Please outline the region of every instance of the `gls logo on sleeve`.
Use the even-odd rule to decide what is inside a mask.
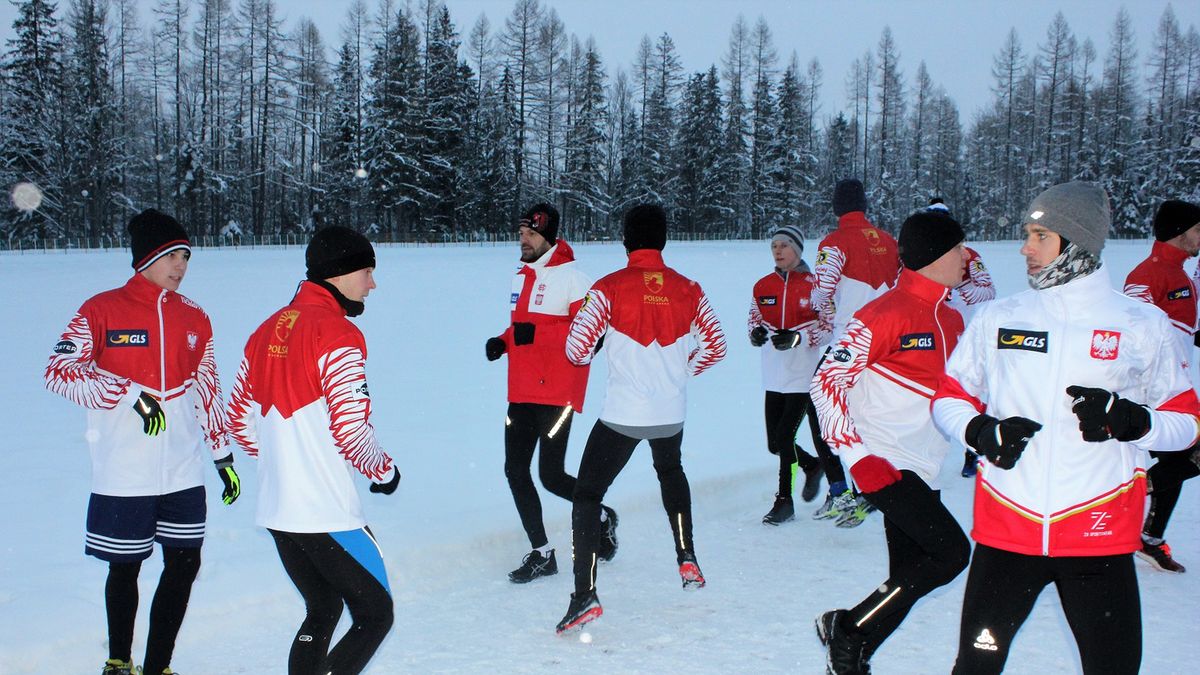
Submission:
[[[1187,299],[1192,297],[1192,292],[1190,287],[1182,287],[1177,289],[1172,290],[1167,293],[1167,300],[1174,300]]]
[[[1011,349],[1047,353],[1048,333],[1043,331],[1033,331],[1002,328],[998,328],[997,349]]]
[[[106,345],[110,347],[144,347],[148,346],[148,330],[134,330],[126,329],[124,330],[110,330],[106,332]]]
[[[932,333],[917,333],[904,335],[900,336],[900,351],[915,350],[934,350],[934,337]]]

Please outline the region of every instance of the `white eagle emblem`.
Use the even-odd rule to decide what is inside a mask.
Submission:
[[[188,331],[186,336],[187,340],[188,349],[191,351],[195,351],[198,343],[198,334],[192,331]]]
[[[1090,354],[1092,358],[1103,360],[1113,360],[1117,358],[1119,350],[1120,333],[1113,331],[1095,330],[1092,337]]]

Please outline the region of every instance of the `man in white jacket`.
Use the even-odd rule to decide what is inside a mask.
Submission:
[[[977,542],[965,593],[955,673],[1001,673],[1013,640],[1044,586],[1054,582],[1077,643],[1084,673],[1137,673],[1141,658],[1140,606],[1132,553],[1138,550],[1146,488],[1146,450],[1180,451],[1195,442],[1200,406],[1187,375],[1186,357],[1166,315],[1157,308],[1128,297],[1112,286],[1099,257],[1110,225],[1109,197],[1098,185],[1078,181],[1052,187],[1035,198],[1025,215],[1023,253],[1032,290],[988,304],[973,318],[952,356],[932,402],[935,422],[947,434],[974,448],[984,458],[977,476],[972,537]]]

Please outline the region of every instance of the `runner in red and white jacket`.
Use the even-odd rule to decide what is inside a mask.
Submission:
[[[860,309],[820,365],[813,380],[812,395],[826,442],[843,458],[865,499],[883,513],[888,553],[888,578],[853,608],[826,612],[817,619],[818,636],[828,645],[830,673],[868,673],[870,657],[897,628],[920,598],[955,579],[967,566],[971,548],[964,532],[939,498],[938,477],[949,443],[930,418],[929,400],[963,329],[962,317],[945,302],[951,288],[961,282],[965,257],[963,229],[949,215],[921,210],[903,221],[898,245],[904,266],[896,286]]]
[[[811,501],[817,494],[823,467],[833,466],[840,470],[840,462],[825,460],[831,453],[823,440],[809,394],[809,386],[818,361],[828,342],[829,328],[811,307],[812,275],[802,258],[803,238],[797,227],[787,226],[777,230],[771,238],[771,251],[775,266],[774,271],[758,280],[753,287],[748,324],[751,345],[760,348],[764,397],[764,414],[769,452],[778,456],[779,463],[778,488],[772,508],[763,518],[764,524],[777,525],[794,519],[793,493],[797,470],[803,471],[803,487],[799,490],[804,501]],[[796,433],[807,415],[814,449],[822,459],[814,457],[803,450],[796,441]],[[845,478],[829,476],[830,484]]]
[[[85,553],[109,563],[105,594],[109,652],[104,672],[130,672],[141,563],[152,554],[155,543],[161,544],[163,568],[154,597],[143,665],[148,673],[168,669],[199,565],[207,518],[204,467],[212,460],[224,485],[222,500],[230,506],[240,495],[240,484],[230,451],[209,318],[199,306],[178,292],[188,270],[191,251],[188,235],[180,223],[168,215],[149,208],[130,219],[129,228],[134,274],[122,287],[98,294],[82,304],[55,346],[45,370],[46,388],[87,409],[89,443],[92,465],[92,490],[87,509]]]
[[[842,179],[835,187],[832,201],[834,214],[838,217],[838,227],[821,241],[815,261],[812,306],[831,326],[833,341],[839,340],[852,316],[862,307],[895,285],[900,269],[896,240],[889,234],[874,227],[866,216],[866,197],[862,183],[855,179]],[[833,519],[841,527],[853,527],[861,524],[868,513],[868,504],[854,494],[845,481],[845,473],[836,457],[829,458],[825,473],[830,477],[830,490],[824,503],[813,515],[813,519]]]
[[[1141,627],[1136,575],[1130,553],[1139,549],[1145,494],[1146,450],[1182,450],[1196,441],[1200,410],[1177,333],[1163,311],[1114,290],[1099,257],[1112,220],[1106,192],[1095,184],[1078,181],[1052,187],[1034,198],[1026,214],[1023,251],[1032,290],[990,303],[972,319],[950,360],[933,402],[934,418],[940,429],[986,456],[976,479],[973,537],[977,542],[964,600],[956,673],[999,673],[1003,668],[1013,639],[1043,588],[1053,580],[1076,638],[1084,673],[1136,673],[1140,662]]]
[[[307,276],[290,303],[267,318],[248,339],[229,405],[231,434],[240,446],[258,461],[259,497],[255,523],[269,530],[285,570],[305,600],[307,615],[290,647],[289,669],[298,672],[362,672],[391,627],[394,609],[385,565],[375,536],[368,528],[354,480],[357,473],[371,479],[371,493],[393,494],[400,480],[400,472],[378,442],[371,421],[372,405],[365,373],[367,350],[363,333],[348,319],[365,311],[365,298],[374,287],[375,252],[365,236],[346,227],[331,226],[315,232],[306,249]],[[344,606],[354,622],[336,646],[329,646]]]
[[[1155,237],[1149,257],[1133,269],[1126,278],[1124,291],[1127,295],[1157,306],[1165,312],[1176,329],[1175,334],[1185,354],[1190,354],[1197,340],[1197,285],[1183,268],[1184,262],[1200,253],[1200,206],[1177,200],[1166,200],[1158,208],[1153,223]],[[1165,531],[1181,494],[1182,483],[1200,474],[1200,448],[1185,452],[1158,452],[1152,449],[1150,455],[1157,460],[1147,473],[1150,506],[1142,531],[1142,547],[1136,554],[1160,570],[1179,573],[1186,572],[1185,567],[1177,562],[1165,540]]]
[[[866,201],[861,181],[846,179],[838,183],[834,195],[834,212],[838,219],[838,227],[819,243],[814,269],[815,283],[812,293],[812,306],[819,312],[828,316],[832,325],[833,339],[838,339],[855,312],[871,300],[883,294],[896,283],[900,267],[896,241],[890,234],[874,227],[865,215]]]
[[[554,206],[544,202],[533,205],[523,213],[518,225],[522,263],[512,281],[510,324],[500,336],[489,339],[485,346],[487,359],[494,360],[508,354],[508,402],[504,429],[505,475],[531,548],[519,567],[509,573],[510,582],[523,583],[557,573],[557,559],[544,526],[541,501],[530,470],[534,454],[538,451],[538,475],[547,491],[570,502],[577,482],[566,470],[565,459],[574,413],[582,412],[590,367],[573,365],[567,358],[564,349],[570,324],[581,306],[592,281],[579,268],[570,245],[558,236],[560,215]],[[609,560],[617,553],[616,511],[606,506],[601,513],[605,524],[603,559]]]
[[[581,366],[590,363],[602,337],[608,362],[607,397],[583,452],[573,500],[572,521],[575,587],[568,610],[556,628],[559,633],[582,625],[603,613],[595,589],[600,533],[601,500],[642,439],[648,441],[673,536],[680,576],[684,586],[701,587],[706,583],[696,560],[693,540],[690,489],[680,461],[688,379],[707,370],[725,356],[726,346],[721,326],[700,285],[666,266],[661,253],[666,244],[666,213],[659,205],[649,204],[632,207],[624,217],[624,243],[628,256],[628,266],[597,281],[588,293],[567,337],[566,353],[571,362]]]

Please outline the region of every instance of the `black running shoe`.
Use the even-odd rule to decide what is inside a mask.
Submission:
[[[601,523],[601,535],[599,547],[597,551],[597,556],[599,560],[606,561],[611,561],[617,552],[618,546],[618,541],[616,532],[618,523],[618,516],[614,509],[602,505],[603,510],[607,516],[607,519]]]
[[[1161,571],[1177,573],[1184,573],[1186,568],[1173,559],[1170,547],[1165,542],[1155,545],[1143,541],[1141,550],[1137,551],[1136,555]]]
[[[817,617],[815,624],[818,637],[822,644],[827,646],[826,675],[870,675],[871,670],[865,652],[863,638],[849,634],[841,627],[841,620],[847,614],[847,610],[839,609],[825,612]]]
[[[818,462],[811,467],[803,471],[805,478],[801,491],[801,499],[805,502],[812,502],[817,496],[820,490],[821,480],[823,472]]]
[[[572,593],[567,613],[557,625],[556,630],[557,634],[561,634],[567,631],[578,628],[600,617],[604,613],[594,590],[581,593]]]
[[[964,462],[961,473],[961,476],[967,478],[973,477],[977,474],[978,466],[978,456],[969,451],[964,451]]]
[[[792,499],[777,494],[772,509],[761,519],[764,524],[775,526],[793,520],[795,513]]]
[[[537,578],[557,574],[557,567],[554,550],[552,548],[548,556],[544,556],[536,549],[526,555],[521,566],[509,573],[509,579],[514,583],[527,583]]]
[[[101,675],[131,675],[133,668],[132,662],[115,659],[107,659]]]

